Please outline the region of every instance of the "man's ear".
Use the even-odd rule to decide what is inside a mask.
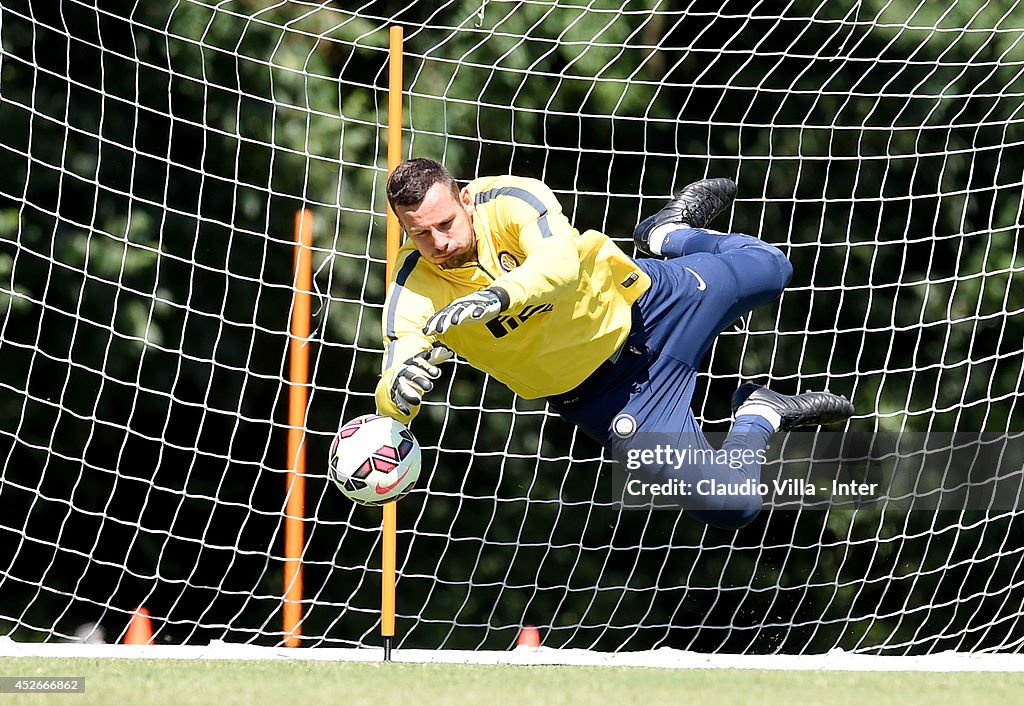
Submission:
[[[473,198],[468,188],[469,187],[463,187],[460,192],[460,200],[467,212],[472,211],[473,203]]]
[[[394,208],[391,209],[395,213],[395,217],[399,224],[399,227],[402,232],[409,233],[405,226],[400,216],[394,210]]]

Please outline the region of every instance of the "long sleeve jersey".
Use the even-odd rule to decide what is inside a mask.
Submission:
[[[439,340],[476,368],[490,374],[527,400],[564,393],[576,387],[623,344],[630,330],[632,303],[651,286],[649,277],[605,235],[591,230],[580,233],[569,222],[552,192],[539,180],[507,176],[478,178],[467,185],[473,199],[472,222],[477,242],[477,260],[457,268],[443,269],[423,259],[410,240],[400,248],[384,305],[382,376],[375,393],[379,412],[407,423],[413,415],[403,415],[390,399],[389,390],[400,367],[407,360]],[[440,337],[426,337],[421,329],[433,314],[457,298],[487,287],[500,287],[509,295],[510,305],[501,315],[484,324],[470,323],[451,327]]]

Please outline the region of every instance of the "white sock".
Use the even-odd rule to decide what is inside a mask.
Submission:
[[[663,255],[662,248],[665,238],[671,233],[679,230],[688,229],[700,230],[715,235],[726,235],[725,233],[705,228],[700,229],[681,223],[670,222],[654,228],[649,235],[648,246],[652,253],[659,255]]]
[[[738,417],[744,415],[754,415],[759,416],[766,420],[777,432],[781,428],[782,416],[776,411],[765,405],[753,403],[745,403],[738,408],[735,416]]]
[[[649,237],[648,246],[652,253],[658,255],[662,255],[661,248],[664,242],[665,237],[670,233],[680,229],[681,225],[677,223],[665,223],[655,228],[650,232]]]

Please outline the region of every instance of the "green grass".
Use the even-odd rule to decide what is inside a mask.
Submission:
[[[354,663],[333,663],[302,661],[228,661],[0,658],[0,676],[85,676],[86,694],[0,695],[0,703],[124,706],[143,704],[190,706],[194,704],[309,706],[316,704],[357,706],[458,704],[560,706],[567,704],[667,706],[671,704],[814,704],[872,706],[915,704],[1018,704],[1024,702],[1024,673],[901,673],[795,672],[731,670],[682,670],[594,667],[547,667]]]

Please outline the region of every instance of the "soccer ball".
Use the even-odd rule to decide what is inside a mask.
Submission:
[[[329,461],[329,476],[343,493],[357,503],[367,505],[380,505],[399,499],[411,490],[419,476],[421,465],[421,450],[415,438],[405,425],[391,418],[374,414],[368,414],[356,418],[342,425],[332,442]]]

